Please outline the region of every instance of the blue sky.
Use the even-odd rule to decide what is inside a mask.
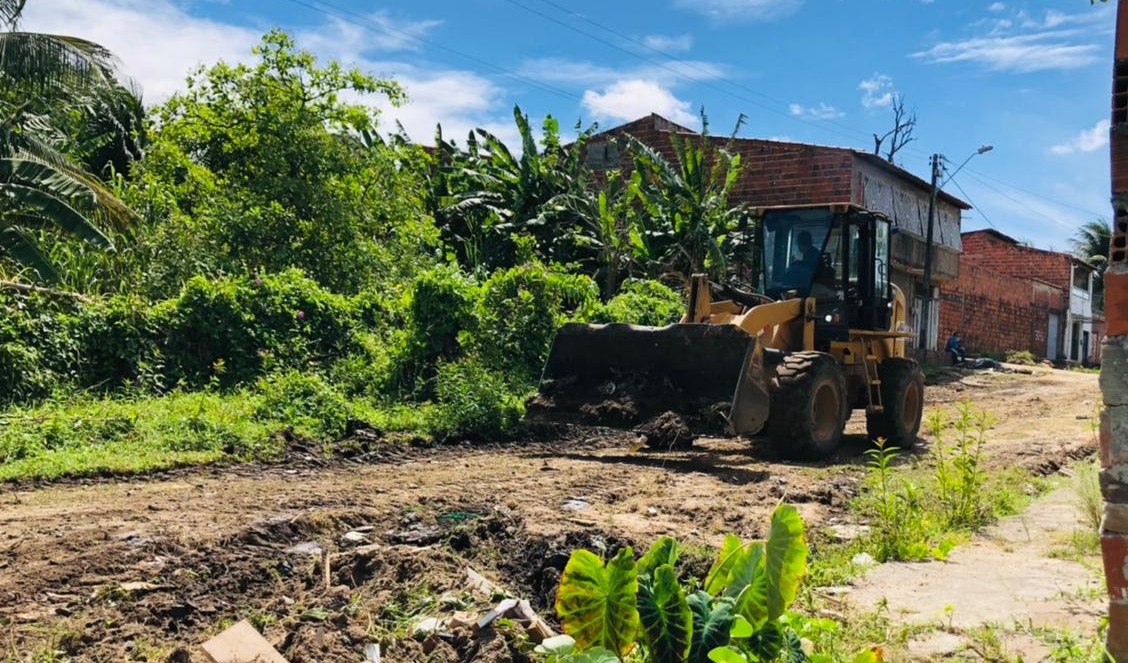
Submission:
[[[551,113],[569,128],[578,120],[608,128],[653,111],[697,128],[697,110],[704,105],[714,133],[729,133],[741,112],[748,118],[740,135],[872,149],[871,134],[891,127],[890,100],[899,93],[918,115],[916,140],[899,155],[898,163],[926,178],[930,153],[941,152],[957,165],[984,143],[996,149],[973,160],[944,190],[968,200],[977,208],[965,214],[964,229],[992,227],[1045,248],[1066,249],[1074,227],[1091,217],[1109,217],[1107,134],[1114,15],[1111,6],[1090,6],[1088,0],[657,0],[646,2],[570,0],[415,0],[408,2],[333,0],[29,0],[24,28],[77,34],[101,42],[120,55],[126,71],[142,84],[148,102],[158,102],[182,86],[185,75],[195,64],[249,59],[249,49],[270,27],[282,27],[323,58],[336,58],[402,81],[413,101],[401,108],[385,108],[385,120],[401,122],[414,139],[429,141],[437,121],[454,137],[480,125],[512,140],[511,108],[517,103],[537,121]]]

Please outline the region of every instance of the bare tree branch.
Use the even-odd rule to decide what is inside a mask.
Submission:
[[[916,110],[906,111],[903,95],[898,94],[893,99],[892,108],[894,115],[894,127],[882,135],[873,134],[874,142],[874,154],[885,158],[888,162],[893,163],[896,153],[916,139],[912,135],[917,121]],[[886,140],[890,141],[884,155],[882,155],[882,148]]]

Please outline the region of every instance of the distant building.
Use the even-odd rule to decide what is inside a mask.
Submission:
[[[1100,337],[1103,333],[1103,319],[1093,308],[1094,267],[1068,253],[1043,250],[1023,245],[1015,239],[992,229],[964,233],[959,279],[944,290],[941,307],[941,327],[943,333],[960,330],[964,345],[973,353],[986,351],[1002,354],[1012,350],[1027,350],[1039,357],[1074,363],[1099,363]]]
[[[743,172],[733,191],[732,202],[758,207],[835,203],[853,203],[888,216],[893,221],[892,250],[892,281],[904,292],[909,307],[910,325],[919,330],[924,293],[922,281],[928,216],[929,182],[871,153],[851,149],[762,139],[710,137],[717,146],[727,145],[742,157]],[[629,134],[674,160],[673,134],[699,138],[699,133],[653,114],[593,136],[587,145],[586,164],[597,172],[630,166],[611,136]],[[971,205],[942,191],[938,196],[934,230],[932,329],[930,348],[938,347],[939,290],[959,278],[961,243],[961,212]]]

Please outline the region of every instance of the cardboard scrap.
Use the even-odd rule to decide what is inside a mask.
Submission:
[[[289,663],[247,620],[242,620],[209,640],[202,645],[203,651],[212,663]]]

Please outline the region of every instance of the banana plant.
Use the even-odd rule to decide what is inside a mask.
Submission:
[[[539,146],[528,116],[515,106],[513,113],[521,145],[519,152],[511,148],[492,132],[479,128],[469,134],[465,151],[458,153],[446,142],[438,145],[442,175],[433,180],[443,188],[436,218],[445,236],[461,243],[473,242],[480,246],[479,253],[493,260],[489,267],[508,266],[506,248],[512,249],[512,238],[522,235],[532,237],[542,258],[547,261],[567,261],[571,259],[572,232],[576,224],[566,200],[586,187],[589,174],[583,163],[583,148],[593,129],[581,131],[576,141],[567,146],[561,145],[559,123],[550,116],[545,119]]]
[[[633,156],[634,171],[642,175],[631,183],[632,190],[644,209],[642,233],[654,256],[666,273],[686,281],[694,273],[706,272],[718,279],[725,276],[734,258],[738,258],[746,251],[752,235],[747,226],[747,211],[744,206],[730,204],[730,195],[743,170],[741,156],[720,145],[709,135],[707,118],[702,114],[703,132],[699,137],[684,137],[678,134],[671,135],[674,158],[669,160],[663,153],[632,136],[625,137],[627,151]]]
[[[650,663],[761,663],[778,660],[793,663],[819,660],[806,656],[788,614],[806,571],[808,552],[802,521],[793,505],[781,505],[773,512],[768,540],[745,542],[733,535],[726,536],[717,558],[699,589],[689,594],[677,578],[678,547],[670,537],[660,537],[637,562],[627,547],[605,563],[591,551],[575,550],[565,568],[556,599],[556,609],[565,634],[537,649],[552,663],[639,661]],[[854,663],[877,663],[882,660],[879,648],[860,653]]]

